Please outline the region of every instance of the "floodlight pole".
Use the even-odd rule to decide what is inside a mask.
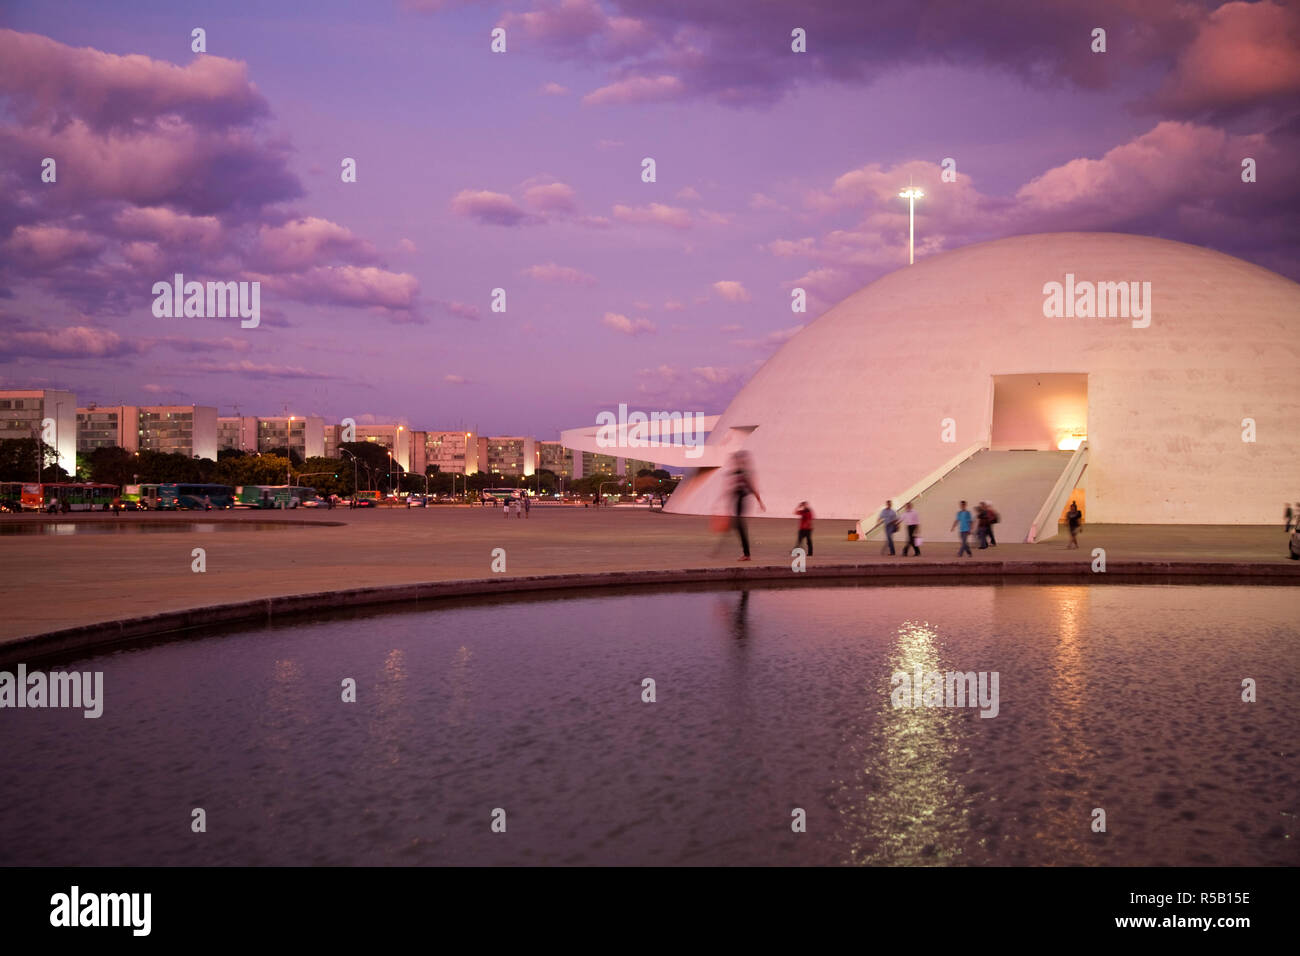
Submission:
[[[914,216],[915,200],[924,196],[923,191],[916,187],[910,186],[908,188],[900,192],[899,197],[909,199],[909,265],[914,264]]]

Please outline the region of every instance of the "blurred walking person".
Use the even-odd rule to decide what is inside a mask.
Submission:
[[[902,523],[906,529],[908,539],[903,549],[902,555],[907,557],[910,549],[915,552],[916,557],[921,555],[919,546],[920,542],[918,536],[920,528],[919,523],[919,517],[913,506],[913,502],[908,502],[901,516]]]
[[[881,548],[882,555],[888,550],[888,554],[892,556],[896,554],[893,537],[898,529],[898,516],[892,507],[892,500],[887,500],[879,516],[879,520],[883,523],[886,545]]]
[[[988,541],[991,525],[989,510],[985,502],[981,501],[977,506],[976,513],[976,533],[979,549],[983,550],[989,548]]]
[[[814,514],[807,501],[802,501],[794,513],[799,515],[798,535],[796,548],[801,547],[806,540],[807,545],[806,552],[807,556],[813,556],[812,534]]]
[[[1000,520],[1000,516],[998,512],[990,502],[985,502],[985,506],[988,513],[988,524],[987,535],[989,545],[993,547],[997,546],[994,529],[994,527]]]
[[[732,456],[732,469],[730,473],[729,493],[734,500],[734,513],[733,524],[739,535],[743,553],[739,561],[751,561],[750,547],[744,511],[745,499],[752,495],[762,511],[766,510],[758,493],[752,473],[752,465],[747,452],[739,451]]]
[[[1285,531],[1289,533],[1291,529],[1294,515],[1291,504],[1289,503],[1284,503],[1285,507],[1284,513],[1285,525]]]
[[[1067,549],[1076,549],[1079,547],[1077,537],[1081,523],[1082,513],[1078,508],[1076,502],[1072,501],[1069,510],[1066,515],[1070,537],[1070,542],[1067,546]]]

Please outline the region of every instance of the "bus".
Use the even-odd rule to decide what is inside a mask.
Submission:
[[[499,504],[503,505],[516,498],[522,497],[523,493],[520,489],[512,488],[489,488],[481,490],[480,499],[483,504],[495,506]]]
[[[316,488],[304,486],[270,485],[247,485],[237,487],[234,496],[234,506],[263,509],[286,508],[296,508],[306,501],[317,497]]]
[[[159,510],[205,510],[205,497],[214,509],[227,509],[233,507],[235,490],[232,486],[217,484],[164,483],[159,485]]]
[[[0,482],[0,512],[17,512],[21,510],[22,504],[22,494],[23,482]]]
[[[117,496],[118,486],[104,483],[23,483],[21,494],[21,506],[22,510],[47,511],[56,501],[61,508],[65,503],[70,511],[109,510],[113,499]]]
[[[382,493],[376,490],[359,490],[355,492],[355,497],[358,507],[377,507],[382,500]]]
[[[123,502],[134,502],[141,510],[156,510],[159,506],[159,484],[153,483],[151,484],[131,484],[123,486],[122,495]]]

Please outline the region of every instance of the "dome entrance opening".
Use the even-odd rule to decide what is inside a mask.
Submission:
[[[1024,450],[1045,451],[1075,451],[1087,438],[1088,412],[1088,377],[1086,373],[1034,373],[1026,374],[994,375],[992,385],[992,410],[990,430],[990,449],[996,451]]]

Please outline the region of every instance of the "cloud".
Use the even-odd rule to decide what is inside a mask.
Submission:
[[[248,79],[246,64],[213,55],[199,56],[183,67],[139,55],[120,56],[89,48],[73,48],[43,36],[0,29],[0,84],[23,125],[59,124],[76,115],[96,131],[123,130],[156,122],[160,116],[175,116],[182,122],[199,125],[242,125],[270,113],[266,101]]]
[[[721,280],[713,283],[713,289],[727,301],[735,303],[746,303],[752,301],[751,295],[739,281]]]
[[[407,315],[418,286],[414,279],[356,271],[376,260],[372,245],[340,225],[287,209],[282,205],[303,195],[302,185],[289,170],[290,143],[264,131],[271,110],[242,63],[207,53],[182,67],[138,54],[124,56],[69,46],[44,37],[0,29],[0,87],[7,99],[0,123],[0,233],[0,288],[20,284],[37,288],[87,314],[127,314],[139,307],[140,289],[176,272],[227,279],[282,272],[279,295],[303,301],[402,309]],[[29,174],[47,155],[58,159],[58,189],[35,183]],[[331,263],[334,271],[316,271]]]
[[[624,222],[639,224],[663,225],[678,229],[689,229],[692,224],[689,212],[679,207],[673,207],[658,203],[652,203],[644,206],[631,206],[616,204],[612,212],[614,219]]]
[[[1147,104],[1153,108],[1180,115],[1259,108],[1260,104],[1294,102],[1300,95],[1300,6],[1265,1],[1256,3],[1228,2],[1217,8],[1199,23],[1195,37],[1181,52],[1160,88]]]
[[[469,380],[459,375],[453,374],[446,374],[443,380],[445,384],[454,385],[462,385],[469,384]]]
[[[548,48],[565,56],[589,60],[616,61],[648,50],[655,43],[655,36],[646,23],[638,18],[608,14],[593,0],[543,0],[537,9],[521,13],[509,12],[501,21],[508,31],[519,31],[537,46]]]
[[[783,329],[775,330],[757,338],[736,340],[734,344],[739,347],[748,348],[770,349],[785,343],[805,327],[800,324]]]
[[[685,311],[686,307],[685,304],[677,300],[670,299],[664,302],[663,307],[664,311],[677,312]]]
[[[333,260],[346,258],[362,262],[374,261],[377,257],[374,248],[370,243],[358,238],[343,226],[318,217],[305,217],[277,226],[261,225],[253,255],[261,269],[274,272],[299,271]]]
[[[476,306],[464,303],[454,301],[439,304],[451,314],[465,319],[477,321],[481,318],[481,309]]]
[[[554,182],[549,184],[532,186],[525,191],[524,198],[529,205],[543,212],[560,213],[571,213],[577,211],[576,191],[569,185],[559,182]]]
[[[614,82],[599,88],[585,95],[582,100],[583,104],[592,106],[660,102],[679,98],[685,91],[685,85],[678,77],[666,74],[652,77],[635,76]]]
[[[409,274],[392,272],[373,266],[327,266],[287,275],[257,275],[263,285],[263,300],[270,293],[286,296],[306,303],[351,306],[376,307],[394,313],[389,317],[397,321],[419,321],[414,312],[419,282]]]
[[[676,199],[684,201],[698,201],[702,199],[700,193],[694,188],[690,186],[686,186],[679,190],[675,195]]]
[[[591,286],[597,284],[595,277],[572,267],[566,267],[553,262],[545,264],[534,265],[523,270],[521,274],[542,281],[578,285],[587,285]]]
[[[637,392],[643,401],[656,404],[665,408],[678,408],[710,415],[724,409],[737,388],[762,362],[754,361],[742,369],[716,366],[698,366],[686,368],[664,364],[656,367],[637,370]]]
[[[548,82],[541,87],[539,92],[546,95],[563,95],[568,93],[568,88],[554,82]]]
[[[97,256],[105,244],[103,240],[85,231],[49,225],[33,225],[29,226],[18,226],[0,248],[18,264],[27,268],[41,268]]]
[[[199,362],[188,365],[184,370],[205,373],[242,373],[264,377],[288,379],[332,379],[336,376],[299,367],[266,363],[256,363],[250,360],[243,360],[234,362]]]
[[[737,333],[743,330],[743,325],[732,323],[720,327],[719,331],[723,333],[729,333],[727,334]]]
[[[459,192],[452,198],[451,209],[453,213],[487,224],[506,226],[522,225],[536,220],[506,194],[484,190],[472,190],[466,189]]]
[[[397,244],[398,251],[408,254],[414,254],[418,252],[418,248],[414,242],[408,238],[402,238]]]
[[[624,315],[607,311],[602,318],[602,323],[608,327],[629,336],[655,332],[657,327],[651,322],[642,318],[631,319]]]
[[[147,344],[137,339],[124,337],[109,329],[85,326],[72,326],[52,329],[8,329],[0,339],[0,355],[7,360],[20,357],[51,359],[94,359],[117,358],[144,353],[147,349]]]

